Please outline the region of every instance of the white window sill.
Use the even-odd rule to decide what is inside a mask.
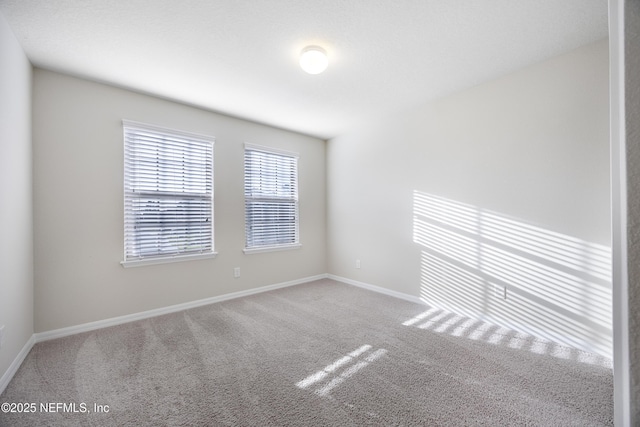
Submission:
[[[250,248],[246,248],[242,250],[246,254],[251,254],[269,252],[281,251],[288,250],[299,249],[302,245],[298,243],[294,244],[283,245],[273,246],[269,246]]]
[[[217,254],[217,252],[210,252],[206,253],[198,254],[180,255],[165,257],[150,258],[135,260],[121,261],[121,265],[125,268],[136,267],[151,265],[162,264],[186,261],[214,258]]]

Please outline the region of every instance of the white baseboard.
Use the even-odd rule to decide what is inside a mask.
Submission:
[[[32,348],[36,341],[34,333],[29,339],[18,354],[7,370],[0,379],[0,394],[2,394],[13,377],[22,364],[24,360]]]
[[[363,282],[358,281],[330,274],[326,276],[327,278],[347,284],[355,286],[369,290],[389,296],[405,300],[410,302],[417,303],[423,305],[427,304],[418,297],[403,293],[391,290],[381,287]]]
[[[269,291],[327,278],[328,274],[321,274],[291,281],[231,293],[199,300],[189,302],[131,314],[82,324],[34,334],[36,343],[99,329],[176,312],[224,301],[238,298]]]

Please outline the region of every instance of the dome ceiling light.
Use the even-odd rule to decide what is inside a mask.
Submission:
[[[328,59],[326,51],[322,48],[318,46],[307,46],[301,51],[300,58],[300,67],[306,72],[310,74],[318,74],[324,71],[328,65]]]

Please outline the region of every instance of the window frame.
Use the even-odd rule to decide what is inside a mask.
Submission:
[[[299,195],[299,154],[294,152],[250,143],[245,143],[244,148],[243,161],[244,181],[244,206],[245,228],[245,239],[243,253],[250,254],[297,249],[301,247],[300,238],[300,218]],[[248,246],[249,238],[249,225],[248,221],[249,213],[249,200],[258,201],[262,200],[266,201],[273,200],[265,197],[247,197],[247,151],[255,151],[273,155],[292,158],[294,160],[295,186],[293,194],[289,200],[289,203],[293,202],[295,215],[294,232],[295,242],[269,245],[260,245]]]
[[[213,258],[218,254],[215,250],[214,192],[214,152],[215,138],[211,136],[127,120],[122,120],[123,134],[123,173],[124,229],[123,260],[121,264],[124,268]],[[185,140],[192,142],[210,144],[210,155],[205,158],[203,165],[205,169],[210,168],[210,175],[206,173],[205,187],[210,187],[210,194],[200,195],[189,194],[181,199],[178,194],[173,194],[169,199],[186,201],[201,200],[210,203],[211,209],[209,216],[211,241],[210,239],[210,249],[198,251],[161,254],[157,252],[152,254],[132,256],[128,255],[135,251],[128,247],[128,242],[132,237],[128,230],[128,226],[134,226],[138,223],[130,217],[134,215],[128,207],[130,202],[140,198],[139,196],[131,197],[135,192],[130,190],[131,184],[129,176],[133,176],[129,168],[127,156],[129,155],[128,139],[130,134],[134,134],[137,132],[144,132],[152,134],[160,140],[164,138],[168,139]],[[162,199],[166,192],[158,191],[155,197]],[[152,190],[147,193],[154,194]]]

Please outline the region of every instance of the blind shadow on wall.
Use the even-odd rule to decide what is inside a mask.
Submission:
[[[420,276],[420,298],[429,305],[458,313],[491,321],[501,325],[611,358],[612,344],[611,248],[552,231],[488,210],[415,190],[413,194],[413,240],[420,246],[421,254]]]

